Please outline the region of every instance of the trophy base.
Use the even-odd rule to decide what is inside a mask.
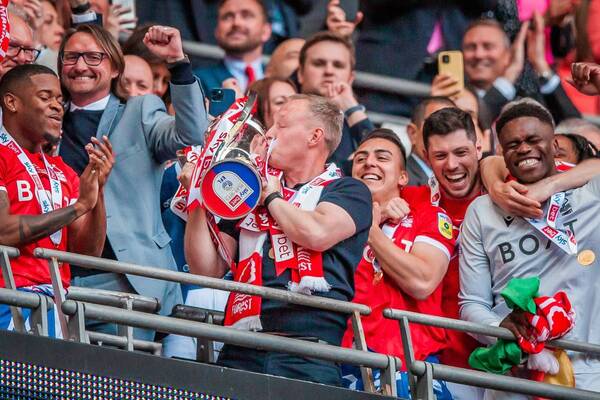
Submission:
[[[233,160],[223,160],[212,165],[206,172],[202,180],[200,189],[203,201],[206,209],[216,216],[228,220],[235,220],[243,218],[253,210],[258,204],[262,188],[262,182],[255,168],[244,162]]]

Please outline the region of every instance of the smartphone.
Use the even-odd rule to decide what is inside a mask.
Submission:
[[[461,51],[443,51],[438,54],[438,73],[448,75],[454,78],[457,82],[456,86],[458,90],[462,91],[464,88],[464,77],[463,56]]]
[[[111,4],[115,5],[119,5],[130,10],[130,11],[122,15],[121,18],[125,20],[132,20],[136,18],[135,5],[135,0],[111,0]],[[121,27],[124,29],[128,29],[133,30],[137,27],[135,22],[131,22],[122,25]]]
[[[350,21],[348,22],[354,21],[359,10],[359,0],[339,0],[339,5],[345,13],[346,21]]]
[[[226,111],[235,101],[236,97],[234,89],[220,88],[214,88],[210,90],[209,97],[209,114],[216,117]]]

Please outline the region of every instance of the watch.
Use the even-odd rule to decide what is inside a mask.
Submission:
[[[345,118],[349,118],[352,114],[359,111],[363,112],[367,111],[366,110],[365,106],[361,105],[362,104],[358,104],[352,107],[351,107],[344,111],[344,114]]]
[[[186,53],[185,55],[184,53],[184,57],[176,61],[172,62],[167,62],[167,68],[169,68],[169,69],[181,64],[189,64],[190,62],[190,60]]]
[[[538,79],[540,83],[541,87],[542,86],[549,82],[549,80],[553,77],[554,73],[551,69],[549,69],[540,74],[538,74]]]

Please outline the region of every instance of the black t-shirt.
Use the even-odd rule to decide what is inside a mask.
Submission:
[[[344,209],[353,219],[356,229],[354,235],[323,252],[323,265],[325,278],[332,288],[326,293],[320,292],[313,295],[346,301],[352,301],[354,294],[354,274],[364,249],[372,219],[372,199],[369,189],[361,182],[349,176],[334,181],[323,189],[319,201],[332,203]],[[314,309],[307,307],[262,298],[261,323],[265,332],[277,332],[303,336],[317,337],[331,344],[339,345],[346,327],[348,315],[340,313]],[[276,276],[274,262],[268,255],[271,247],[270,237],[263,246],[263,286],[286,290],[291,277],[290,270],[284,271],[280,276]],[[237,239],[240,237],[236,221],[220,221],[219,226],[221,231]],[[298,185],[297,189],[303,185]]]

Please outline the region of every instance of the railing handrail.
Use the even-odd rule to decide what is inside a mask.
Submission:
[[[333,345],[306,341],[264,333],[244,331],[233,328],[151,314],[88,303],[83,303],[85,318],[139,327],[168,333],[209,339],[241,346],[293,354],[337,362],[383,369],[388,367],[390,361],[387,356],[381,354],[339,347]],[[77,310],[77,302],[70,300],[63,302],[63,313],[73,316]],[[400,360],[395,359],[399,366]]]
[[[40,299],[41,294],[21,291],[13,290],[12,289],[0,288],[0,304],[4,304],[17,307],[22,307],[32,309],[39,307],[41,302]]]
[[[7,254],[9,258],[14,258],[19,257],[20,253],[19,249],[16,248],[3,245],[0,245],[0,253],[5,253]]]
[[[448,329],[458,330],[463,332],[484,335],[509,340],[516,340],[515,336],[508,329],[466,321],[431,315],[423,314],[402,310],[388,308],[383,311],[384,317],[391,319],[399,320],[405,317],[411,322]],[[574,351],[600,354],[600,345],[566,339],[558,339],[546,342],[548,345]]]
[[[430,364],[432,368],[433,378],[436,379],[496,390],[515,392],[523,394],[562,400],[596,400],[600,399],[600,393],[576,388],[569,388],[557,385],[533,381],[521,378],[494,374],[439,364]],[[413,361],[411,371],[417,375],[425,375],[427,363],[422,361]]]
[[[107,305],[115,307],[123,307],[128,299],[132,299],[132,309],[153,313],[160,311],[160,304],[157,299],[133,293],[127,293],[93,288],[70,286],[67,291],[66,298],[73,300]]]
[[[43,248],[35,248],[34,255],[39,258],[50,259],[55,258],[59,261],[77,265],[84,268],[97,269],[105,271],[142,276],[150,278],[195,285],[216,289],[260,296],[269,299],[331,311],[343,313],[351,313],[356,310],[362,315],[369,315],[371,311],[370,307],[361,304],[332,299],[316,295],[312,296],[296,293],[286,290],[277,289],[215,278],[168,270],[155,267],[144,266],[112,260]]]

